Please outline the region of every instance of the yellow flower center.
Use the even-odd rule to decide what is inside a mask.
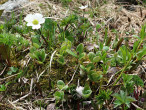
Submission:
[[[35,19],[31,22],[35,25],[38,25],[39,23],[39,21]]]

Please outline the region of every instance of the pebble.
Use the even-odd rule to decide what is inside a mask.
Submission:
[[[25,3],[30,2],[27,0],[8,0],[8,1],[1,5],[0,6],[0,10],[9,11],[11,11],[17,7],[19,7]]]
[[[22,10],[20,9],[19,8],[23,6],[25,4],[29,2],[29,0],[9,0],[3,4],[0,4],[0,11],[3,11],[1,16],[0,17],[0,23],[4,23],[5,22],[5,18],[8,22],[9,20],[12,16],[11,16],[13,11],[14,13],[15,11],[15,17],[18,18],[16,17],[20,15],[18,14],[20,14]]]

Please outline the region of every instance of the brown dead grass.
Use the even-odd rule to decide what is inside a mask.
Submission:
[[[144,7],[140,6],[131,6],[133,7],[135,11],[126,10],[122,5],[116,5],[113,0],[109,1],[109,3],[103,5],[98,7],[93,6],[100,3],[94,3],[97,1],[93,0],[92,1],[86,0],[86,2],[74,0],[72,1],[74,2],[69,5],[69,8],[65,7],[61,7],[63,6],[60,4],[56,4],[55,2],[47,0],[33,0],[28,4],[27,4],[20,8],[24,8],[24,14],[26,15],[29,13],[41,13],[46,17],[51,18],[55,20],[61,19],[69,15],[74,13],[73,11],[77,9],[78,9],[78,11],[81,15],[82,17],[82,10],[79,10],[79,8],[77,8],[83,4],[88,4],[89,6],[89,8],[84,11],[88,12],[89,11],[94,13],[98,13],[98,15],[93,17],[92,19],[89,15],[90,14],[85,14],[85,17],[88,18],[91,23],[94,27],[98,24],[101,24],[101,22],[105,24],[102,28],[109,27],[109,29],[115,29],[122,34],[119,35],[122,37],[126,37],[128,36],[124,33],[133,31],[135,33],[131,33],[137,35],[140,31],[142,24],[143,26],[145,22],[146,24],[146,10]],[[131,34],[128,35],[131,36]]]

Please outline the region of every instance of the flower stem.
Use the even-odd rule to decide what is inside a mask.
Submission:
[[[43,40],[45,41],[46,45],[47,46],[48,46],[48,42],[46,38],[42,35],[41,30],[39,28],[39,33]]]

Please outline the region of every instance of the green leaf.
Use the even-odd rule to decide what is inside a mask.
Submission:
[[[96,71],[98,72],[92,71],[91,70],[88,74],[88,78],[92,81],[96,82],[100,80],[102,77],[102,73],[103,75],[102,71]]]
[[[93,52],[89,52],[88,55],[89,58],[91,62],[93,62],[93,58],[96,56]]]
[[[119,100],[115,100],[114,103],[115,106],[113,107],[115,108],[121,105],[121,102]]]
[[[132,37],[137,38],[138,40],[142,40],[141,39],[140,37],[136,35],[132,35]]]
[[[104,44],[106,42],[108,34],[108,32],[107,28],[105,28],[105,32],[104,39]]]
[[[86,67],[86,71],[89,72],[89,71],[94,69],[95,67],[96,66],[92,63],[89,63]]]
[[[55,34],[57,23],[51,19],[45,19],[45,23],[43,25],[44,28],[42,29],[46,30],[42,33],[45,33],[45,37],[48,37],[49,35],[49,40],[52,41],[51,43],[55,42],[56,38],[55,40]]]
[[[122,90],[124,90],[128,92],[129,94],[132,93],[133,93],[134,87],[134,83],[132,79],[133,79],[133,75],[124,74],[122,75],[123,81],[123,83],[124,87],[123,85]]]
[[[69,49],[71,49],[71,44],[72,46],[71,42],[72,41],[70,41],[66,39],[64,39],[66,40],[62,43],[61,48],[59,52],[61,55],[65,55],[66,54],[66,50]]]
[[[59,61],[57,62],[63,65],[66,63],[64,57],[61,55],[57,61]]]
[[[123,99],[124,98],[121,94],[121,93],[120,91],[120,95],[116,93],[113,95],[116,99],[122,103],[124,102]]]
[[[33,46],[38,49],[40,47],[37,43],[33,43]]]
[[[103,49],[103,50],[108,51],[109,49],[109,47],[108,46],[104,46]]]
[[[33,41],[33,45],[36,49],[37,48],[41,47],[40,36],[41,35],[34,35],[31,37],[32,43]]]
[[[83,54],[82,52],[79,56],[79,60],[80,60],[85,57],[86,53],[84,52]]]
[[[44,60],[45,61],[47,54],[45,53],[45,49],[37,50],[34,49],[34,50],[29,53],[29,56],[34,59],[37,59],[38,63],[43,64]]]
[[[7,74],[10,75],[13,73],[17,72],[18,68],[14,67],[10,67],[10,72],[9,70]]]
[[[143,25],[140,33],[140,36],[142,40],[146,37],[146,30],[145,32],[146,28],[146,25],[144,25],[144,27]]]
[[[71,55],[77,58],[77,54],[68,49],[67,48],[66,52]]]
[[[133,75],[133,80],[136,85],[136,86],[140,86],[144,87],[144,83],[142,79],[137,75]]]
[[[46,58],[47,54],[45,53],[45,49],[41,49],[40,52],[41,59],[39,58],[42,62],[44,62]]]
[[[83,53],[84,45],[85,44],[81,43],[77,46],[76,51],[80,53],[79,54]]]
[[[99,24],[96,25],[96,30],[100,29],[101,27],[101,25]]]
[[[61,81],[60,79],[57,83],[57,87],[61,90],[65,90],[69,87],[66,85],[65,84],[62,80]]]
[[[135,53],[137,50],[138,46],[140,42],[138,41],[136,41],[135,43],[134,41],[133,48],[132,52]]]
[[[85,69],[86,69],[84,65],[80,65],[80,68],[85,71]]]
[[[146,47],[144,47],[144,48],[140,50],[137,54],[137,56],[138,60],[142,60],[140,59],[144,58],[142,57],[146,55]]]
[[[64,92],[62,91],[56,91],[54,95],[54,96],[57,101],[61,100],[62,102],[64,99]]]
[[[132,75],[124,74],[123,75],[123,79],[124,83],[127,83],[131,81],[133,77]]]
[[[66,29],[65,34],[66,39],[67,39],[72,42],[74,41],[74,38],[72,33],[71,33],[67,30]]]
[[[129,109],[130,106],[129,106],[131,102],[136,101],[135,99],[130,96],[127,96],[127,92],[125,92],[121,90],[120,93],[120,94],[115,93],[113,96],[117,99],[114,103],[115,105],[115,107],[117,107],[121,105],[126,104],[126,105]]]
[[[85,85],[84,89],[83,90],[83,97],[86,98],[87,98],[91,95],[92,91],[89,86],[90,85]]]
[[[65,18],[61,21],[61,26],[65,26],[69,24],[76,23],[74,22],[78,20],[78,16],[76,15],[71,15]]]
[[[10,67],[10,70],[13,72],[15,72],[19,69],[15,67],[14,67]]]
[[[130,102],[137,101],[135,99],[130,96],[129,97],[128,95],[126,99]]]
[[[0,92],[6,91],[6,86],[4,85],[0,85]]]
[[[102,59],[98,56],[97,56],[93,58],[93,62],[96,63],[100,61]]]
[[[104,90],[100,90],[99,94],[98,95],[97,97],[96,95],[96,99],[98,103],[99,104],[103,104],[105,101],[110,99],[110,94],[111,96],[112,91],[108,90],[106,91]]]
[[[29,56],[34,59],[35,59],[34,55],[32,54],[34,53],[29,53]]]

